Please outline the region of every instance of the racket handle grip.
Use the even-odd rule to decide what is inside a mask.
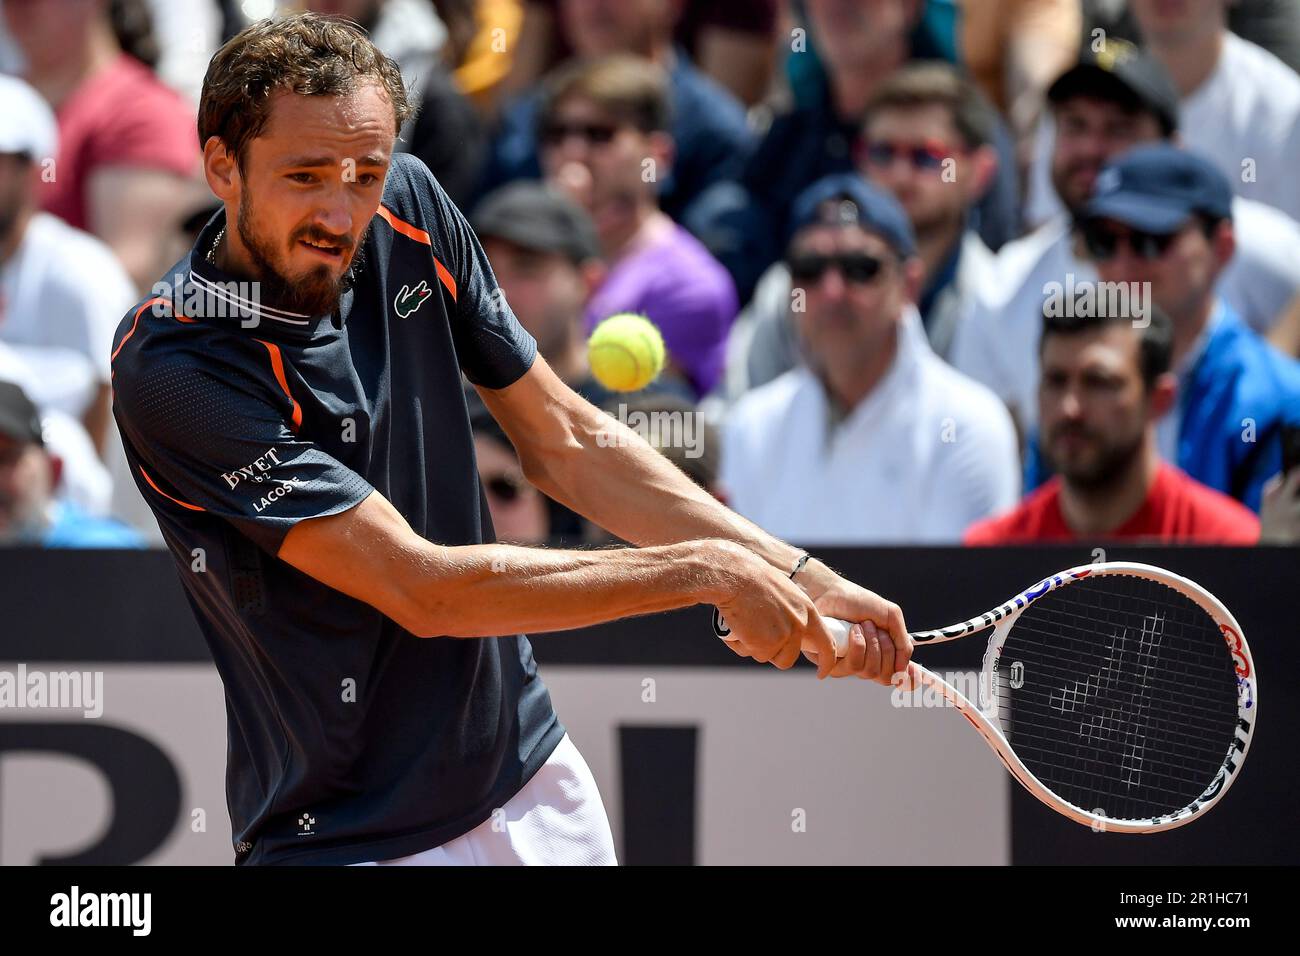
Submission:
[[[822,620],[827,629],[831,634],[835,644],[837,658],[846,656],[850,643],[850,634],[853,624],[844,620],[823,615]]]
[[[834,640],[837,657],[842,657],[846,655],[850,644],[850,632],[854,624],[841,619],[829,617],[823,615],[821,619]],[[726,641],[730,632],[719,610],[714,607],[713,612],[713,628],[716,636]],[[811,650],[815,652],[817,648],[804,646],[803,650]]]

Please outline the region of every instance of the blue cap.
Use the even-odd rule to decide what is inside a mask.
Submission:
[[[1178,230],[1194,213],[1217,219],[1230,219],[1232,215],[1232,189],[1226,177],[1203,157],[1164,143],[1137,147],[1113,159],[1097,175],[1090,198],[1084,206],[1082,219],[1108,218],[1118,221],[1132,228],[1157,234],[1168,234]]]
[[[797,196],[792,208],[787,244],[800,229],[813,224],[836,224],[855,223],[885,239],[901,259],[916,255],[916,244],[911,224],[903,209],[892,195],[852,173],[841,173],[827,176],[817,181]]]

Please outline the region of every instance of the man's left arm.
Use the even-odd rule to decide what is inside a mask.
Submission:
[[[731,539],[788,574],[802,553],[723,505],[692,481],[632,429],[596,408],[563,383],[539,354],[527,373],[503,389],[478,388],[480,395],[515,445],[526,477],[543,492],[621,538],[638,546],[669,544],[705,537]],[[900,608],[836,574],[821,561],[809,559],[795,579],[824,615],[873,624],[888,633],[895,649],[894,668],[882,678],[906,668],[912,650]],[[847,661],[833,673],[837,676],[860,671]],[[867,655],[881,652],[869,632]]]

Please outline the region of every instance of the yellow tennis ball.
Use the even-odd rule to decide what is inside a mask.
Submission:
[[[665,349],[663,339],[655,325],[644,316],[631,313],[620,313],[607,318],[596,327],[588,341],[588,359],[592,372],[601,384],[612,391],[636,391],[650,384],[661,372],[665,362]]]

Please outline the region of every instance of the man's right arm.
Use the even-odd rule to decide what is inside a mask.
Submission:
[[[273,375],[267,347],[255,342],[183,340],[177,345],[138,334],[120,342],[115,381],[116,408],[124,437],[138,452],[146,497],[156,509],[222,520],[267,551],[328,586],[367,603],[415,635],[471,637],[577,628],[623,617],[707,603],[720,607],[733,631],[732,649],[781,668],[792,666],[805,646],[819,652],[825,677],[836,667],[831,638],[806,591],[744,544],[708,538],[619,551],[568,551],[522,548],[499,544],[441,546],[423,539],[376,489],[325,449],[297,434],[289,395]],[[854,637],[846,663],[865,660],[867,638]],[[268,492],[281,492],[268,504]]]
[[[586,551],[531,548],[500,544],[441,546],[421,538],[382,495],[376,492],[344,513],[299,521],[286,536],[277,556],[320,582],[371,605],[417,637],[479,637],[573,629],[622,618],[706,603],[721,606],[733,627],[745,636],[750,656],[786,669],[796,661],[808,632],[821,632],[820,618],[803,592],[759,557],[730,541],[707,539],[655,547]]]

